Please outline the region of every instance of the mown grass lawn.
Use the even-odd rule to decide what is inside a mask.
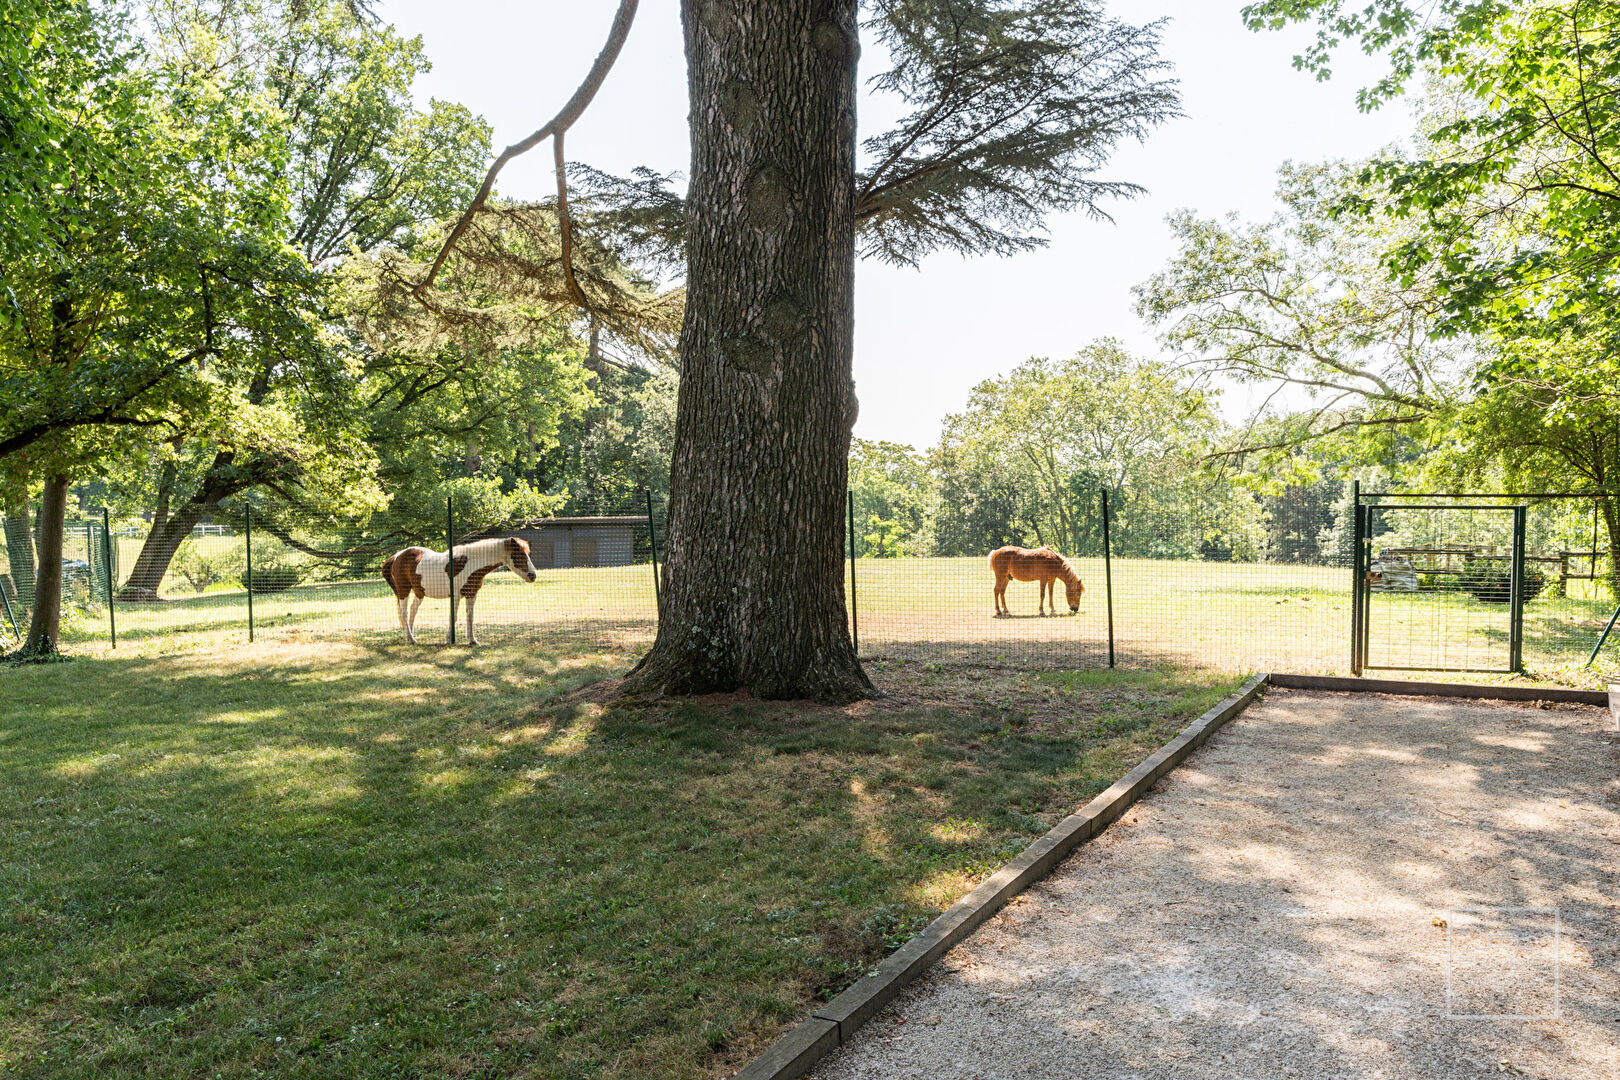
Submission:
[[[1120,558],[1112,564],[1114,647],[1119,664],[1348,674],[1350,647],[1349,570],[1326,567]],[[1077,615],[1037,616],[1037,585],[1017,582],[1007,592],[1013,618],[993,616],[993,579],[983,558],[858,559],[856,567],[857,613],[863,655],[876,660],[1020,666],[1034,670],[1099,667],[1107,664],[1109,615],[1102,560],[1074,560],[1087,587]],[[656,631],[656,606],[650,565],[542,571],[532,586],[504,573],[489,578],[476,606],[480,634],[487,642],[618,650],[646,647]],[[1369,638],[1371,662],[1394,671],[1436,668],[1499,670],[1508,665],[1508,609],[1455,593],[1374,593]],[[260,641],[335,640],[393,643],[399,638],[396,605],[381,578],[303,586],[256,598],[256,632]],[[1574,581],[1568,597],[1547,590],[1526,606],[1524,656],[1532,677],[1556,683],[1596,684],[1620,671],[1620,641],[1611,645],[1591,672],[1581,668],[1614,607],[1605,590]],[[178,593],[167,603],[118,606],[119,650],[152,653],[247,642],[247,595],[239,590],[188,596]],[[64,639],[77,651],[106,652],[109,631],[103,607],[95,619],[75,616]],[[441,602],[427,602],[417,622],[423,642],[443,642],[449,609]]]
[[[88,660],[0,671],[0,1074],[18,1077],[696,1077],[724,1075],[822,999],[835,993],[1062,815],[1115,779],[1236,683],[1232,677],[1173,673],[967,673],[912,665],[876,675],[891,697],[842,709],[721,699],[627,710],[602,706],[598,682],[624,669],[623,654],[550,656],[533,648],[445,649],[326,644],[261,646],[252,652]]]

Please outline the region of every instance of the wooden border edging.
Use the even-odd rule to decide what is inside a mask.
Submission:
[[[776,1041],[762,1055],[733,1076],[735,1080],[792,1080],[807,1073],[819,1060],[849,1040],[853,1033],[939,958],[1023,890],[1045,876],[1081,843],[1100,833],[1162,778],[1254,700],[1270,678],[1262,674],[1247,680],[1237,692],[1191,722],[1176,737],[1001,868],[848,989]]]
[[[1418,696],[1437,696],[1509,701],[1542,701],[1583,704],[1607,707],[1609,700],[1606,692],[1553,687],[1515,686],[1499,686],[1475,684],[1459,684],[1351,677],[1287,674],[1277,673],[1266,677],[1269,684],[1281,688],[1309,690],[1363,692]]]

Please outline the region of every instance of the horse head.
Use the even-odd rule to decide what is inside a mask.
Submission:
[[[503,563],[530,584],[536,580],[537,574],[530,558],[530,547],[526,541],[517,537],[507,537],[505,541]]]
[[[1085,591],[1083,583],[1078,574],[1065,559],[1064,564],[1067,573],[1064,578],[1066,590],[1066,597],[1071,613],[1077,613],[1081,597]]]

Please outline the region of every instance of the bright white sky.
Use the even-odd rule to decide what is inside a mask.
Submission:
[[[1050,220],[1051,246],[1009,259],[933,256],[918,271],[865,262],[858,269],[855,374],[861,406],[856,435],[926,446],[935,442],[943,416],[964,406],[970,388],[1034,355],[1067,355],[1097,337],[1113,335],[1143,354],[1157,350],[1154,338],[1134,316],[1130,288],[1163,265],[1174,250],[1163,218],[1180,207],[1211,216],[1233,211],[1257,220],[1275,212],[1274,173],[1282,162],[1359,157],[1402,138],[1410,127],[1408,111],[1398,104],[1368,116],[1355,109],[1354,92],[1383,69],[1357,52],[1340,56],[1334,80],[1324,84],[1292,68],[1291,58],[1310,37],[1307,31],[1255,34],[1242,28],[1239,0],[1114,0],[1113,11],[1138,23],[1168,16],[1162,53],[1176,68],[1186,117],[1160,127],[1145,144],[1123,146],[1102,176],[1143,184],[1147,196],[1110,207],[1114,223],[1067,214]],[[533,0],[499,3],[488,0],[383,0],[376,12],[406,35],[421,34],[435,68],[419,82],[420,94],[461,102],[493,123],[496,149],[531,133],[566,100],[598,51],[616,4],[609,0]],[[688,160],[684,61],[676,0],[644,0],[624,52],[591,108],[568,136],[568,157],[620,175],[642,165],[685,173]],[[498,189],[510,197],[542,197],[551,191],[549,146],[507,166]],[[862,135],[873,134],[895,112],[889,102],[863,102]],[[862,77],[876,74],[882,55],[868,47]],[[1228,394],[1228,413],[1239,413],[1249,394]]]

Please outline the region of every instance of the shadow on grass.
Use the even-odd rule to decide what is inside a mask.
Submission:
[[[980,677],[977,699],[837,710],[752,702],[682,702],[630,713],[579,699],[579,689],[624,669],[626,654],[565,655],[518,647],[460,650],[324,643],[267,647],[245,664],[226,655],[82,660],[56,668],[8,673],[0,718],[0,968],[0,1054],[12,1075],[68,1077],[274,1072],[284,1075],[704,1076],[747,1058],[813,999],[834,993],[1065,812],[1111,782],[1227,687],[1220,679],[1138,676],[1117,685],[1042,685],[1039,722],[1005,706],[1006,687]]]

